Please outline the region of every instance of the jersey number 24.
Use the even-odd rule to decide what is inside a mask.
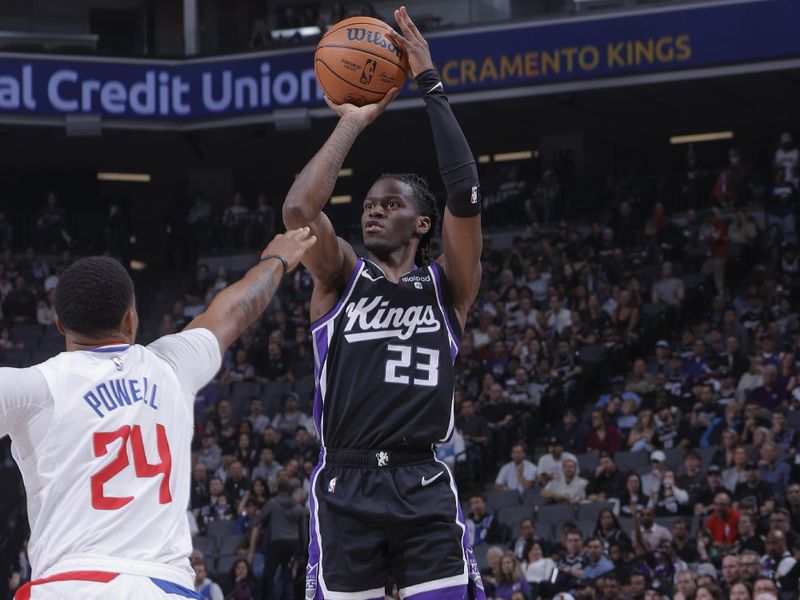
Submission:
[[[130,465],[129,461],[127,447],[130,442],[136,476],[140,478],[148,478],[162,475],[159,493],[159,504],[166,504],[172,501],[169,483],[171,468],[171,455],[164,425],[156,424],[157,447],[161,463],[150,464],[146,456],[140,425],[126,425],[112,432],[96,432],[93,437],[93,448],[96,458],[108,454],[108,446],[117,439],[122,440],[115,458],[90,477],[92,507],[97,510],[118,510],[134,500],[134,496],[120,497],[109,497],[104,495],[103,485]]]

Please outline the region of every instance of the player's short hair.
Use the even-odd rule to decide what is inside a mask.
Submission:
[[[401,173],[395,174],[387,173],[381,175],[379,180],[388,179],[394,179],[406,184],[412,189],[418,213],[423,216],[427,216],[431,221],[431,226],[428,231],[420,240],[415,257],[415,263],[420,266],[427,265],[434,261],[431,251],[431,244],[439,223],[439,213],[435,197],[428,187],[427,181],[418,175],[411,173]]]
[[[124,316],[134,303],[134,285],[127,271],[118,261],[109,257],[95,256],[78,260],[67,268],[59,278],[56,290],[55,311],[65,329],[83,335],[96,335],[119,330]]]

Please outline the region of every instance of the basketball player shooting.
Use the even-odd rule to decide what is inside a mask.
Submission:
[[[11,434],[13,455],[22,473],[27,493],[31,535],[28,549],[33,581],[19,589],[15,600],[86,599],[124,599],[151,600],[181,597],[201,598],[194,590],[194,573],[189,563],[191,540],[186,512],[189,500],[194,397],[219,369],[223,353],[267,307],[283,275],[294,268],[316,239],[306,228],[277,236],[266,248],[259,263],[239,281],[220,292],[207,309],[178,334],[165,336],[146,347],[134,344],[138,323],[132,280],[122,266],[110,257],[91,257],[77,261],[63,272],[56,289],[56,325],[66,339],[66,351],[39,365],[23,369],[0,368],[0,437]]]
[[[426,44],[404,7],[394,13],[403,35],[392,35],[393,43],[405,52],[424,99],[431,124],[440,171],[448,194],[442,231],[444,254],[431,262],[430,245],[438,220],[435,200],[421,177],[409,174],[383,175],[374,183],[364,199],[361,222],[367,257],[359,258],[351,245],[337,236],[323,209],[333,190],[340,167],[359,134],[380,115],[398,92],[392,89],[380,103],[363,106],[328,104],[340,118],[334,132],[297,178],[285,201],[282,214],[287,227],[309,227],[319,241],[302,259],[314,278],[314,289],[310,306],[317,375],[314,416],[322,444],[320,461],[311,479],[311,530],[306,585],[306,599],[382,599],[389,575],[397,584],[401,598],[455,600],[484,595],[473,554],[466,541],[464,523],[452,474],[434,455],[433,446],[450,438],[453,428],[453,364],[464,324],[480,285],[481,221],[477,172],[469,146],[451,110]]]

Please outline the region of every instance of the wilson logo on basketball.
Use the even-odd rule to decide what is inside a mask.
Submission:
[[[353,28],[347,28],[347,40],[359,42],[364,41],[386,49],[399,57],[401,56],[401,52],[379,31],[370,31],[365,28],[357,27]]]

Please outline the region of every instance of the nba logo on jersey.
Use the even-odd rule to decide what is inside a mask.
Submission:
[[[328,492],[331,493],[335,493],[336,486],[337,482],[337,477],[333,477],[329,483],[328,488]]]
[[[476,185],[472,187],[471,194],[471,204],[476,204],[478,200],[478,186]]]

